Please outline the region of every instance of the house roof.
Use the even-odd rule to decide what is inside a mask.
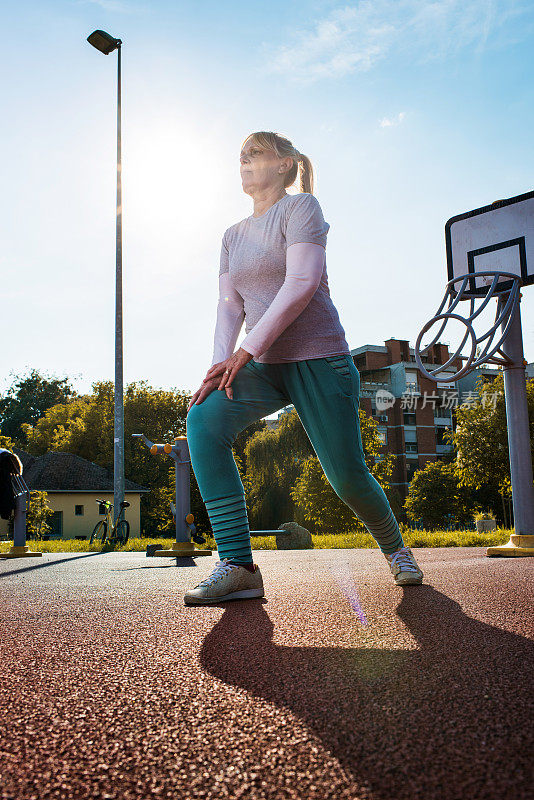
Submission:
[[[49,452],[41,456],[34,456],[14,446],[11,450],[20,458],[23,468],[23,477],[29,489],[45,491],[85,491],[114,492],[113,472],[79,456],[64,452]],[[125,492],[147,492],[151,490],[125,478]]]

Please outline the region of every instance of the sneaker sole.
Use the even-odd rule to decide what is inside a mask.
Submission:
[[[184,603],[187,605],[196,605],[211,604],[237,599],[246,599],[262,597],[264,596],[264,589],[251,589],[249,590],[243,590],[230,593],[226,595],[214,598],[200,599],[202,598],[184,598]]]
[[[408,576],[405,578],[399,578],[394,580],[397,585],[418,585],[422,584],[423,576]]]

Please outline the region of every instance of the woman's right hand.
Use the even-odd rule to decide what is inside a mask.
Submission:
[[[193,404],[200,404],[214,389],[218,389],[221,382],[221,377],[217,375],[217,377],[206,381],[192,396],[187,409],[187,413],[188,413]],[[231,399],[232,386],[230,386],[225,390],[228,397]]]

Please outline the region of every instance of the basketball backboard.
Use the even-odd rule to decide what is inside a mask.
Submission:
[[[458,276],[484,270],[502,271],[519,275],[524,286],[534,283],[534,191],[511,198],[497,201],[493,204],[452,217],[445,225],[447,268],[449,281]],[[473,277],[466,288],[471,296],[483,296],[492,281],[491,275]],[[512,280],[499,281],[499,290],[511,288]],[[461,281],[454,283],[454,290],[458,291],[461,286]]]

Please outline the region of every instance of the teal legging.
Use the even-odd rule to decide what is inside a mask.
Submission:
[[[259,363],[252,360],[239,370],[232,383],[234,399],[229,399],[224,390],[215,389],[199,404],[193,404],[186,417],[187,438],[193,470],[210,519],[220,559],[227,558],[238,563],[252,562],[249,527],[243,487],[231,448],[238,433],[254,422],[293,403],[328,480],[337,494],[362,521],[384,553],[391,553],[404,546],[399,527],[383,490],[366,465],[363,454],[359,418],[360,376],[351,356],[347,354],[282,363]]]

